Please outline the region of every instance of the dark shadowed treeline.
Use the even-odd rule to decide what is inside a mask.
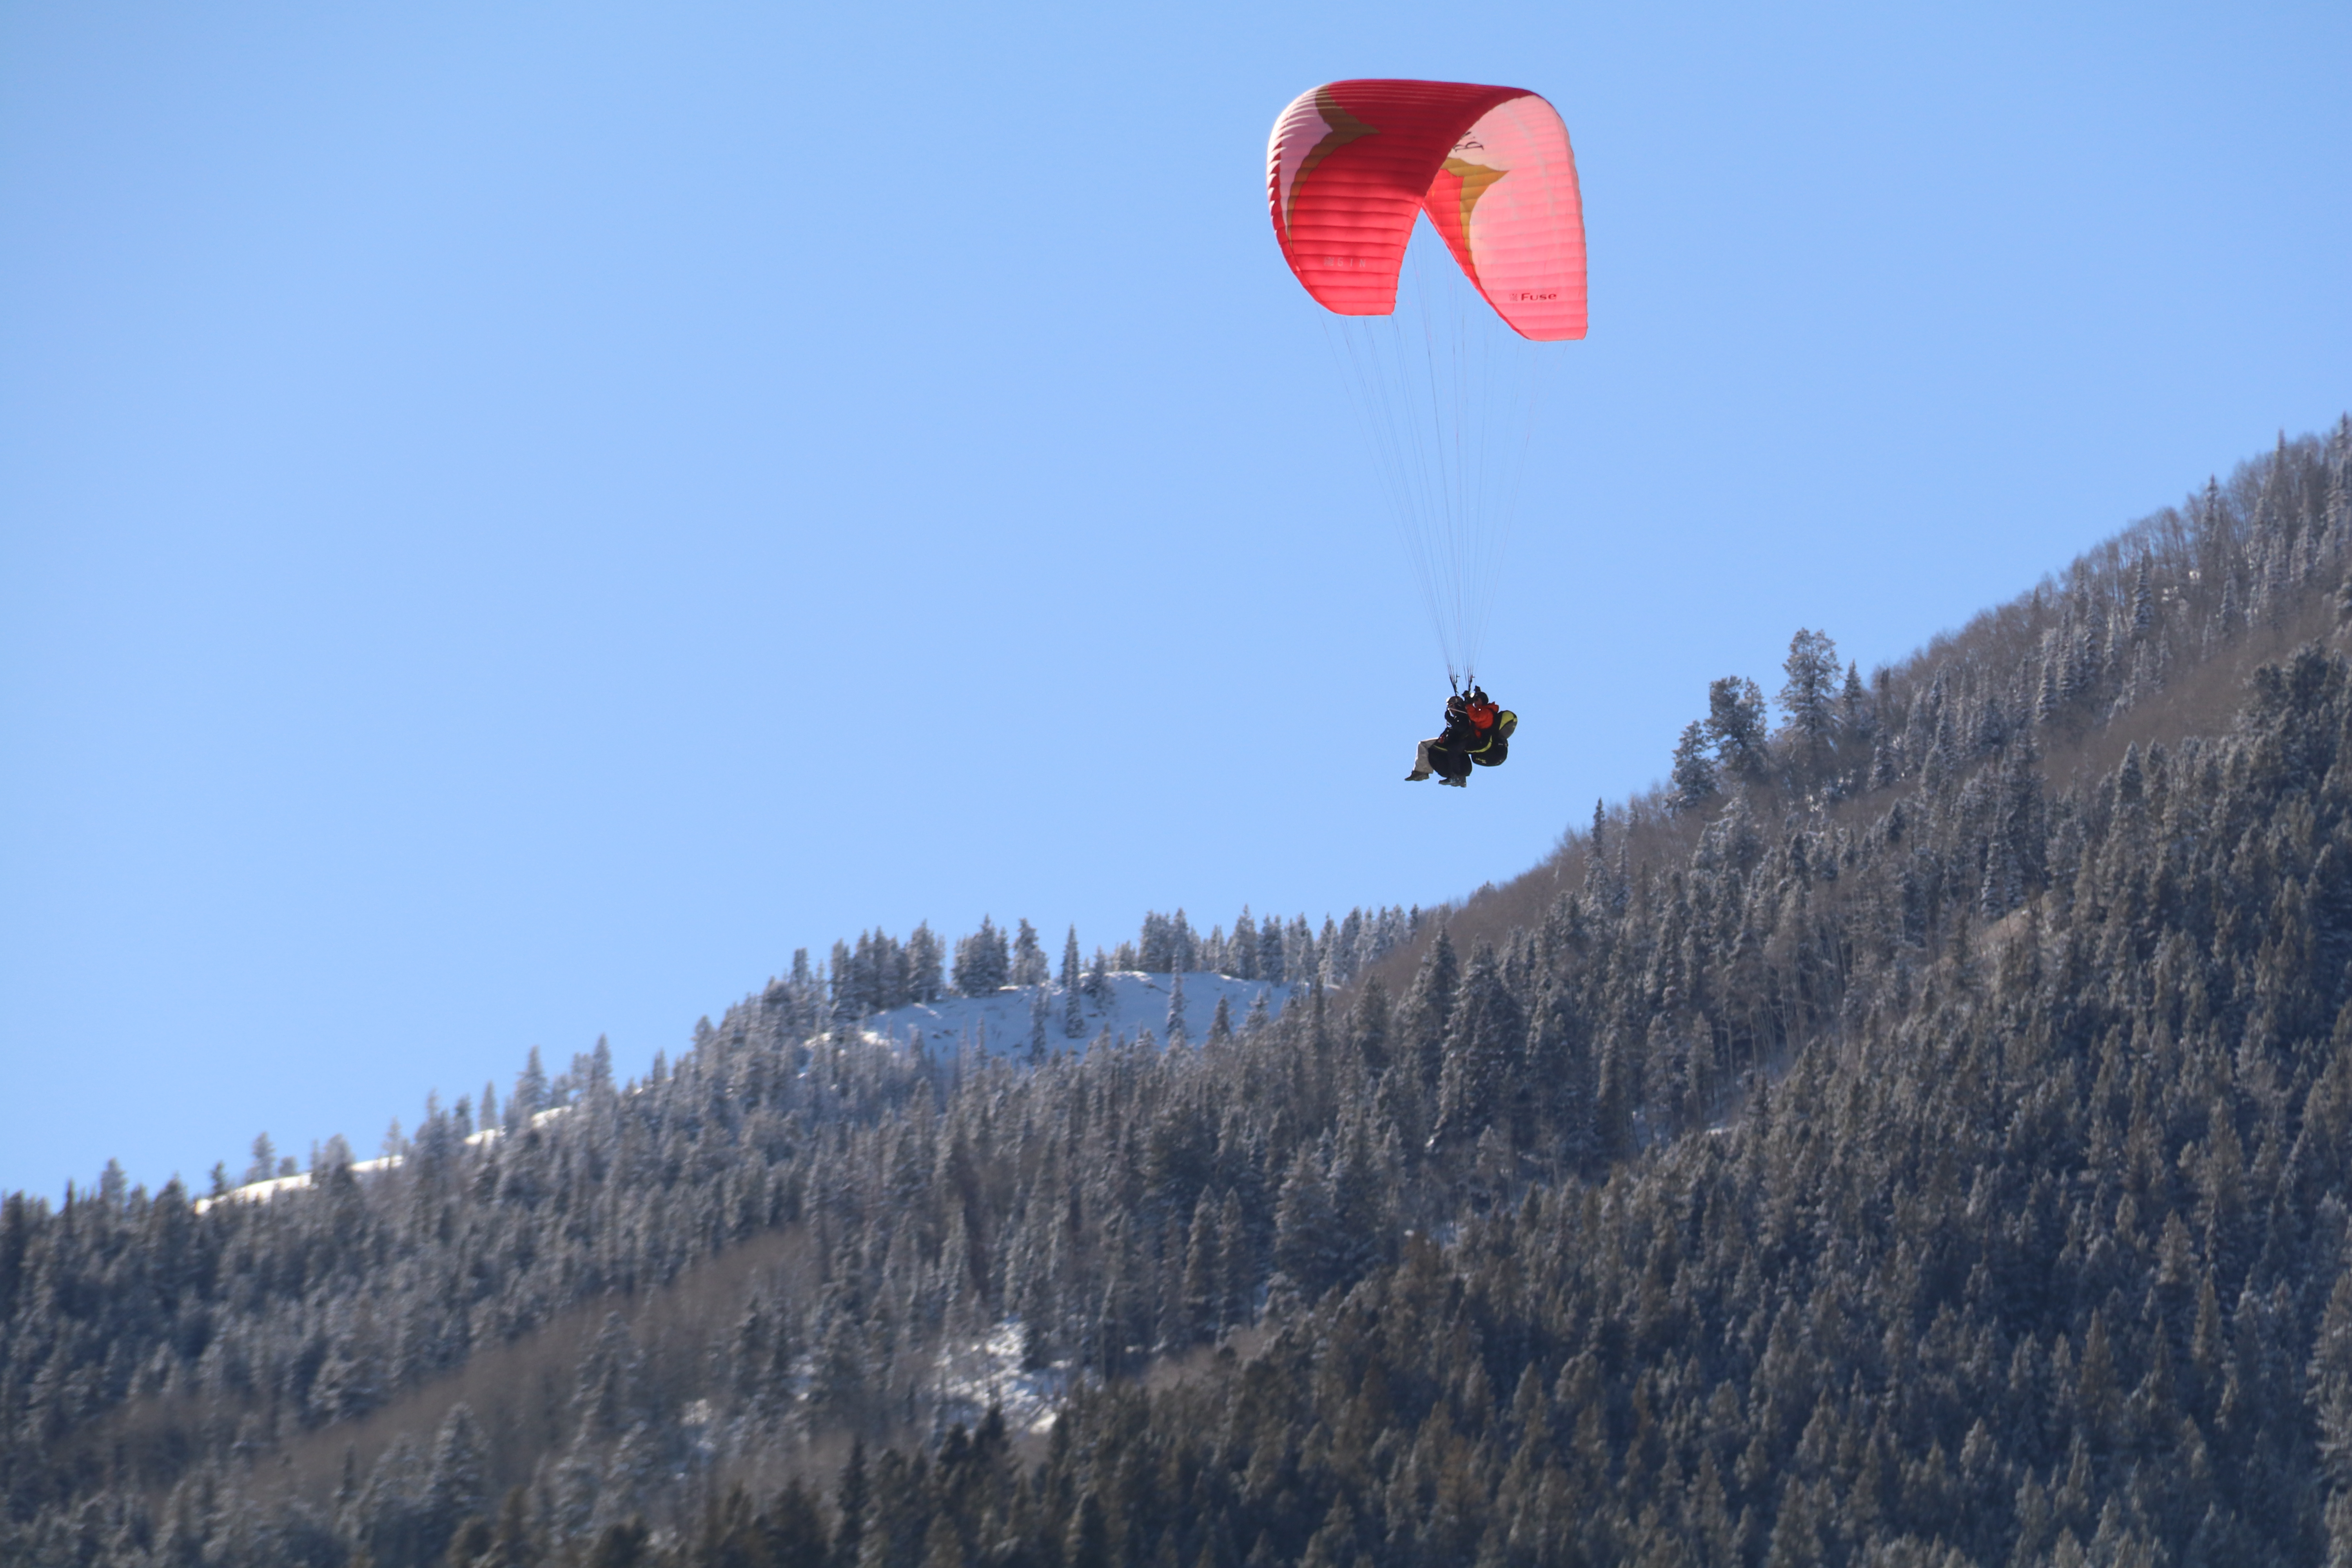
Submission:
[[[1813,630],[1793,638],[1771,706],[1750,679],[1717,680],[1654,795],[1598,814],[1547,867],[1451,911],[1212,933],[1154,915],[1139,946],[1309,980],[1281,1015],[1192,1020],[1184,1045],[1061,1037],[1036,1065],[876,1044],[854,1022],[947,964],[940,943],[870,937],[731,1009],[677,1064],[625,1087],[594,1057],[509,1098],[503,1138],[469,1141],[471,1107],[429,1116],[388,1170],[326,1157],[309,1187],[204,1205],[107,1184],[57,1209],[17,1194],[0,1209],[0,1562],[49,1564],[437,1563],[933,1564],[2318,1562],[2352,1545],[2352,683],[2337,635],[2352,525],[2352,425],[2279,450],[1869,681]],[[965,981],[1053,985],[1026,923],[956,944]]]

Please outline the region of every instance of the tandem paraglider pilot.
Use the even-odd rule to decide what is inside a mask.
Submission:
[[[1413,769],[1406,777],[1408,782],[1419,782],[1435,773],[1442,784],[1465,788],[1473,765],[1497,766],[1507,758],[1508,741],[1517,725],[1517,715],[1496,705],[1479,687],[1473,685],[1466,693],[1457,693],[1447,700],[1442,734],[1419,743]]]
[[[1501,763],[1516,720],[1474,685],[1480,645],[1541,376],[1559,345],[1588,335],[1588,289],[1582,200],[1569,132],[1556,108],[1535,91],[1505,86],[1399,79],[1349,79],[1318,84],[1296,97],[1275,121],[1267,145],[1265,185],[1271,226],[1286,265],[1319,308],[1357,376],[1367,434],[1388,472],[1427,478],[1391,493],[1455,700],[1448,704],[1442,734],[1422,743],[1410,778],[1465,786],[1473,766]],[[1407,253],[1430,260],[1404,278]]]

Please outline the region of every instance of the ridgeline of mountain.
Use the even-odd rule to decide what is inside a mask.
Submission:
[[[1867,682],[1813,630],[1791,640],[1776,729],[1754,681],[1716,681],[1659,791],[1604,810],[1527,877],[1448,909],[1212,932],[1154,915],[1133,949],[1049,979],[1034,932],[1013,952],[994,927],[958,946],[959,990],[1026,985],[1027,1048],[898,1040],[860,1020],[942,995],[940,943],[868,937],[732,1007],[676,1063],[625,1086],[594,1057],[552,1085],[532,1062],[492,1138],[461,1101],[368,1169],[331,1145],[304,1183],[197,1202],[174,1185],[0,1205],[0,1563],[90,1568],[569,1563],[818,1568],[1279,1564],[2316,1563],[2352,1556],[2352,419],[2261,458]],[[1151,1036],[1088,1031],[1118,970],[1227,974],[1268,992],[1268,1005]]]

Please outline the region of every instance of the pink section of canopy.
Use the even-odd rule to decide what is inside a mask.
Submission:
[[[1586,331],[1585,258],[1580,192],[1569,137],[1557,111],[1539,96],[1512,88],[1402,80],[1352,80],[1326,84],[1298,96],[1276,122],[1268,148],[1268,196],[1278,241],[1294,272],[1313,298],[1339,314],[1381,315],[1393,310],[1398,272],[1415,218],[1424,212],[1481,294],[1514,330],[1538,342],[1580,338]]]

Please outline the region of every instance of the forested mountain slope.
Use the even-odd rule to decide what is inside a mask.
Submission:
[[[1752,682],[1717,681],[1659,793],[1602,812],[1546,867],[1434,918],[1356,916],[1355,936],[1216,942],[1215,968],[1275,960],[1307,984],[1279,1015],[1211,1019],[1195,1044],[1058,1038],[1036,1061],[892,1050],[855,1026],[906,964],[837,949],[830,997],[804,972],[732,1008],[677,1065],[625,1089],[586,1059],[551,1120],[527,1078],[505,1138],[469,1145],[457,1112],[428,1118],[395,1169],[362,1176],[331,1155],[311,1190],[196,1209],[176,1188],[0,1207],[0,1405],[7,1563],[1115,1563],[2316,1562],[2352,1549],[2352,683],[2339,634],[2352,526],[2352,424],[2277,450],[1866,684],[1811,631],[1791,644],[1776,731]],[[1041,1434],[985,1412],[991,1395],[1070,1395]]]

